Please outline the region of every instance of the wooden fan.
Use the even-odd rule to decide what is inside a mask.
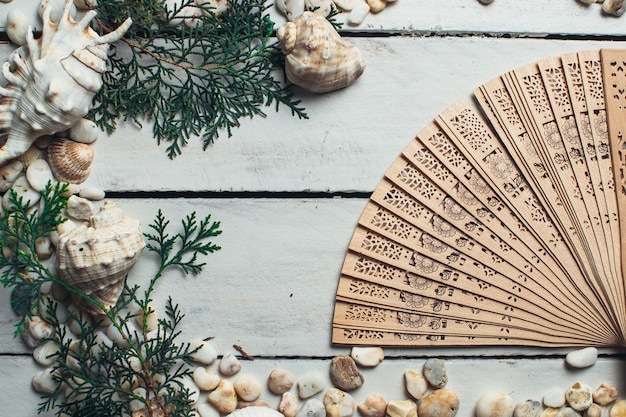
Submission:
[[[622,346],[626,344],[626,312],[624,280],[626,276],[626,161],[626,50],[599,50],[568,54],[520,67],[482,85],[474,91],[478,106],[462,99],[441,113],[412,140],[390,167],[368,201],[350,243],[337,290],[332,339],[335,344],[393,346],[520,345],[549,346]]]

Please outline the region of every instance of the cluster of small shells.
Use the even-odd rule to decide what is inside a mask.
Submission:
[[[554,387],[545,392],[541,401],[530,399],[516,404],[510,394],[499,392],[488,392],[481,396],[476,405],[475,417],[578,417],[582,414],[586,417],[621,417],[626,416],[626,400],[618,400],[618,389],[610,383],[602,383],[594,390],[591,386],[579,381],[577,381],[565,389]]]
[[[347,19],[348,24],[353,25],[360,25],[365,20],[369,13],[378,13],[384,10],[388,3],[392,3],[398,0],[276,0],[275,6],[289,21],[293,21],[306,10],[312,10],[324,17],[328,16],[333,8],[340,12],[348,14]]]

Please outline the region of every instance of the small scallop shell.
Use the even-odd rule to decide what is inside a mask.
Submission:
[[[287,77],[289,81],[309,91],[318,93],[331,91],[346,87],[358,79],[365,70],[365,64],[358,49],[353,45],[343,40],[331,24],[323,17],[315,13],[306,11],[293,22],[288,22],[277,30],[277,37],[280,43],[282,52],[286,55],[285,60],[285,68]]]
[[[282,413],[267,407],[259,406],[250,406],[234,411],[225,417],[284,417]]]
[[[93,149],[91,145],[77,142],[65,139],[59,139],[51,142],[47,151],[47,156],[50,167],[54,175],[58,181],[78,184],[84,182],[89,176],[94,153]]]

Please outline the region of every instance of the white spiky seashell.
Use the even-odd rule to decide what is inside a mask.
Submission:
[[[91,145],[74,141],[67,139],[54,139],[47,148],[47,157],[50,168],[55,177],[58,181],[79,184],[85,181],[89,176],[91,169],[91,165],[94,155],[93,147]]]
[[[145,245],[139,221],[124,215],[122,211],[112,201],[105,201],[100,211],[90,217],[89,221],[59,236],[59,243],[57,249],[57,269],[60,278],[73,288],[91,297],[99,302],[106,308],[110,308],[116,304],[124,285],[126,275],[138,259]],[[98,315],[103,312],[95,305],[82,297],[72,294],[75,303],[89,313]]]
[[[7,139],[0,149],[0,164],[24,153],[38,137],[68,129],[85,116],[92,106],[93,98],[102,86],[102,74],[106,68],[107,53],[109,44],[120,39],[132,23],[129,18],[114,31],[104,36],[100,36],[88,26],[97,13],[91,10],[77,23],[71,16],[71,10],[74,5],[72,0],[65,0],[63,11],[58,23],[51,19],[52,3],[45,7],[42,16],[42,36],[35,40],[31,28],[26,31],[25,44],[14,51],[2,67],[2,73],[7,82],[6,87],[0,87],[0,140]]]
[[[358,49],[352,44],[343,40],[331,24],[323,17],[315,13],[306,11],[293,22],[288,22],[277,30],[277,35],[282,51],[285,55],[285,68],[287,77],[289,81],[311,92],[318,93],[332,91],[349,86],[361,76],[365,68],[365,64]]]

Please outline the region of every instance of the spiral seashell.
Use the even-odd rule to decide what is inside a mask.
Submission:
[[[64,0],[64,6],[58,22],[51,18],[53,1],[44,2],[42,32],[41,38],[35,39],[30,28],[25,32],[25,44],[14,51],[2,67],[2,73],[8,84],[0,88],[0,142],[5,140],[0,150],[0,164],[24,153],[39,136],[52,134],[68,129],[85,116],[92,106],[93,98],[102,86],[102,74],[106,68],[107,53],[109,44],[121,38],[133,22],[129,18],[114,31],[104,36],[100,36],[88,26],[97,13],[91,9],[78,23],[72,17],[73,0]]]
[[[125,216],[122,211],[112,201],[105,201],[100,211],[90,217],[89,222],[60,235],[57,250],[57,270],[61,279],[74,289],[95,299],[108,309],[116,304],[124,285],[126,275],[136,262],[145,246],[139,221]],[[99,315],[103,312],[95,305],[86,299],[72,293],[72,297],[77,305],[91,314]]]
[[[361,76],[365,68],[365,64],[358,49],[353,45],[343,40],[331,24],[323,17],[315,13],[307,11],[292,22],[288,22],[277,30],[277,35],[282,51],[285,55],[285,68],[287,77],[289,81],[311,92],[318,93],[332,91],[349,86]]]
[[[56,139],[50,143],[47,149],[47,157],[51,170],[58,181],[78,184],[84,182],[89,176],[94,155],[93,147],[89,144],[81,143],[66,139]]]

